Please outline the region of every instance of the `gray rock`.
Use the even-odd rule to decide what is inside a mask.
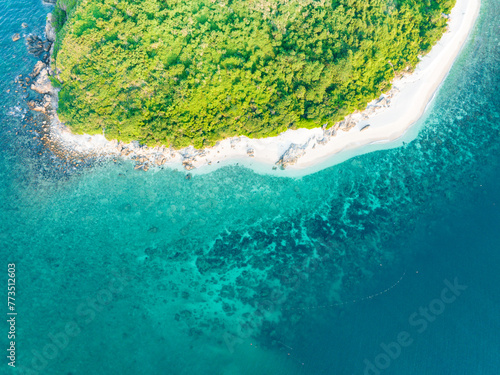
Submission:
[[[157,165],[160,166],[165,164],[167,160],[164,158],[159,158],[161,159],[157,159],[156,162]]]
[[[318,140],[317,141],[316,143],[320,145],[323,145],[327,143],[329,139],[326,137],[324,137]]]
[[[55,28],[53,24],[54,22],[54,18],[53,16],[50,12],[47,16],[45,30],[46,37],[49,42],[54,42],[56,37],[56,33]]]
[[[390,104],[390,100],[387,97],[383,96],[381,97],[380,97],[378,101],[376,103],[377,105],[382,106],[388,106],[386,105]]]
[[[49,113],[51,109],[51,98],[49,95],[45,95],[42,101],[38,101],[32,100],[28,101],[28,106],[31,110],[47,114],[49,114]]]
[[[284,168],[289,165],[295,164],[300,157],[304,155],[309,142],[305,143],[307,144],[301,145],[295,144],[291,144],[287,151],[282,155],[280,159],[276,164],[277,165],[283,168]]]
[[[28,52],[34,54],[35,56],[39,56],[40,55],[44,52],[43,47],[43,41],[38,36],[34,35],[28,35],[26,39],[28,46]]]
[[[189,171],[195,168],[190,162],[184,161],[183,160],[183,165],[186,170]]]
[[[47,94],[52,92],[52,87],[51,82],[48,76],[48,72],[46,68],[45,68],[40,71],[35,81],[31,86],[31,89],[41,94]]]
[[[35,66],[35,67],[31,73],[30,76],[34,78],[38,76],[42,70],[43,68],[44,70],[47,66],[42,61],[38,61]]]

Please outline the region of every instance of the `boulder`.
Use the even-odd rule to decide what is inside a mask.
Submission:
[[[145,171],[145,172],[148,171],[149,167],[150,166],[146,163],[140,164],[142,163],[137,163],[134,167],[134,169],[139,170],[139,169]]]
[[[183,160],[183,165],[186,170],[189,171],[195,168],[191,163],[184,161]]]
[[[320,145],[324,145],[328,142],[329,138],[328,137],[324,137],[320,139],[315,142]]]
[[[29,108],[34,111],[43,113],[47,113],[48,108],[48,104],[45,100],[45,102],[39,102],[32,100],[27,103]]]
[[[41,61],[38,61],[35,66],[30,76],[34,78],[38,76],[41,71],[46,68],[46,64]]]
[[[50,12],[47,16],[46,21],[45,31],[46,37],[49,42],[54,42],[56,37],[56,33],[55,28],[53,24],[54,22],[54,18],[53,16]]]
[[[43,42],[38,36],[34,35],[30,35],[26,38],[28,45],[28,52],[33,54],[36,56],[40,56],[44,51],[43,46]]]
[[[305,144],[301,145],[295,144],[291,144],[289,148],[286,151],[276,163],[276,165],[282,167],[280,168],[285,168],[286,166],[295,164],[301,156],[303,156],[309,143],[309,141]]]
[[[17,41],[21,39],[21,37],[19,33],[17,33],[12,36],[12,41],[16,42]]]
[[[48,72],[47,69],[42,69],[36,79],[34,83],[31,85],[31,89],[41,94],[47,94],[52,92],[52,87],[51,82],[48,76]]]

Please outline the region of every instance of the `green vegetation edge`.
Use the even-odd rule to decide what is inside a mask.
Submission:
[[[75,133],[105,134],[106,138],[127,142],[137,140],[150,146],[162,144],[179,148],[191,145],[200,148],[213,145],[218,140],[238,135],[256,138],[274,136],[288,129],[331,126],[356,110],[364,109],[369,102],[390,88],[390,83],[399,72],[418,63],[418,56],[429,51],[446,29],[447,17],[456,0],[337,0],[171,0],[58,0],[54,12],[57,35],[52,64],[58,73],[60,89],[58,115]]]

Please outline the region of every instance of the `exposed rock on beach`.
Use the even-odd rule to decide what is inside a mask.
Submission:
[[[52,14],[50,12],[47,16],[46,25],[45,30],[46,38],[48,41],[53,43],[55,41],[56,35],[55,28],[53,24],[54,20],[54,18]]]
[[[31,89],[36,92],[40,94],[52,94],[53,88],[51,82],[49,78],[49,70],[46,66],[42,67],[38,66],[39,70],[38,74],[34,74],[37,71],[33,71],[34,77],[36,77],[33,84],[31,85]],[[37,69],[36,65],[34,69]],[[41,63],[44,65],[46,64]]]
[[[147,147],[134,142],[126,143],[106,139],[104,134],[88,135],[73,134],[57,117],[58,89],[52,86],[51,77],[59,77],[50,67],[50,60],[56,35],[51,14],[47,16],[45,31],[46,40],[32,34],[26,38],[29,52],[42,59],[34,67],[30,88],[42,98],[29,100],[30,108],[46,116],[46,123],[51,125],[46,144],[79,158],[91,157],[132,160],[136,163],[136,169],[146,170],[168,166],[177,166],[188,170],[229,160],[245,160],[283,168],[306,168],[340,152],[374,143],[386,143],[398,138],[419,119],[441,83],[446,76],[469,33],[478,14],[480,1],[475,1],[458,0],[450,18],[449,29],[438,44],[420,62],[414,72],[406,71],[392,82],[392,88],[368,104],[365,110],[351,114],[329,128],[321,128],[289,130],[274,137],[253,140],[244,136],[234,137],[217,142],[216,146],[198,150],[191,146],[180,150],[162,146]]]

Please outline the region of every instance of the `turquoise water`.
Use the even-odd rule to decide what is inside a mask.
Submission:
[[[17,263],[17,369],[8,368],[6,358],[0,365],[0,374],[280,374],[496,374],[500,365],[498,270],[500,266],[500,161],[499,36],[496,15],[500,13],[498,1],[484,1],[477,27],[422,123],[419,137],[401,147],[367,154],[300,179],[260,175],[237,165],[186,180],[183,172],[167,170],[135,171],[130,163],[101,163],[79,168],[59,160],[41,146],[34,123],[28,119],[23,93],[13,81],[18,74],[28,74],[37,61],[28,55],[22,41],[12,43],[11,36],[27,21],[25,32],[42,33],[45,15],[51,9],[37,0],[0,0],[4,12],[0,20],[1,36],[0,87],[2,92],[0,174],[1,258],[6,270],[8,263]],[[456,281],[467,289],[458,291],[452,303],[442,303],[442,289]],[[420,306],[432,309],[424,331]],[[408,345],[394,350],[398,335]],[[384,344],[391,349],[391,357],[383,351]]]

